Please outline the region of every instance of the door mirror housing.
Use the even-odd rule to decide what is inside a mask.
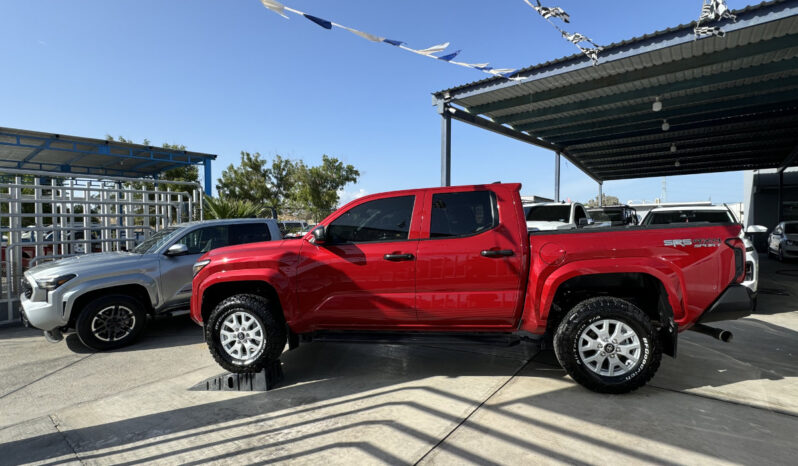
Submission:
[[[165,253],[166,256],[172,257],[176,256],[187,255],[189,251],[187,245],[177,243],[179,244],[174,244],[169,247]]]
[[[314,244],[324,244],[327,240],[326,230],[323,225],[315,228],[312,232],[313,239]]]
[[[580,218],[578,221],[578,226],[585,226],[594,224],[594,223],[593,219],[585,218]]]
[[[766,233],[767,231],[767,227],[759,225],[750,225],[745,229],[745,233],[749,234],[754,233]]]

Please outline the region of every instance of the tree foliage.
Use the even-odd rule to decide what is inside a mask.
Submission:
[[[319,221],[337,207],[339,199],[338,191],[350,182],[355,183],[360,175],[359,171],[351,165],[346,165],[336,158],[323,155],[321,165],[308,167],[303,163],[297,164],[296,177],[296,182],[293,200],[296,205],[304,206],[310,213],[315,221]]]
[[[205,195],[205,205],[204,218],[209,219],[253,218],[263,217],[265,212],[265,206],[257,205],[247,200],[236,199],[232,198],[213,198]]]

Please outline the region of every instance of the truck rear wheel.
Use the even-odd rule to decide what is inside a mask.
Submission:
[[[661,362],[661,348],[651,321],[645,313],[630,302],[615,297],[596,297],[580,302],[568,313],[560,324],[554,336],[554,349],[560,364],[575,381],[593,391],[604,393],[626,393],[645,385],[655,374]]]
[[[255,295],[241,294],[223,300],[211,313],[205,327],[205,336],[211,354],[218,364],[228,371],[237,373],[258,372],[269,362],[278,359],[283,350],[287,339],[285,326],[276,316],[276,310],[267,298]]]

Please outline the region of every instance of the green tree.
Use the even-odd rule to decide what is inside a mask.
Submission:
[[[225,169],[217,182],[217,190],[220,196],[229,198],[247,200],[257,205],[262,205],[271,210],[273,217],[281,213],[292,195],[296,179],[297,163],[289,159],[285,159],[279,155],[275,156],[271,164],[258,153],[252,153],[241,151],[241,163],[237,166],[230,165]]]
[[[206,195],[204,199],[205,205],[205,209],[204,213],[206,219],[253,218],[262,217],[266,211],[264,207],[245,200],[226,198],[213,198]]]
[[[323,155],[321,165],[308,167],[303,163],[298,163],[296,167],[296,174],[295,187],[292,199],[295,205],[301,206],[308,210],[315,221],[319,221],[337,207],[339,199],[338,191],[349,183],[355,183],[360,175],[359,171],[349,164],[345,165],[336,158]]]

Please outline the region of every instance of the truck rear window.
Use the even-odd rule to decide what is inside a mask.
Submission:
[[[650,213],[646,218],[645,224],[650,225],[655,225],[679,223],[733,223],[734,221],[726,211],[699,211],[682,210],[678,211],[656,212]]]
[[[467,192],[445,193],[434,194],[432,198],[432,206],[430,232],[430,238],[457,237],[468,236],[492,229],[499,224],[495,195],[490,191],[469,191]]]

